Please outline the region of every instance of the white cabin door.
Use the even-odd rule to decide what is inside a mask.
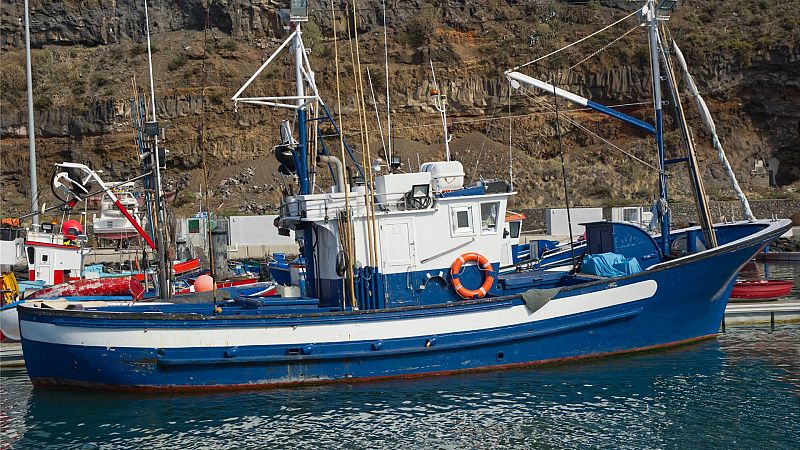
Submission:
[[[414,288],[413,273],[416,268],[416,242],[412,218],[383,221],[380,227],[381,239],[381,272],[387,276],[388,283],[385,287],[390,303],[397,306],[416,304],[416,292]]]
[[[409,219],[405,221],[394,221],[382,223],[380,227],[382,232],[381,247],[382,271],[386,274],[405,272],[410,268],[415,267],[415,244],[413,224]]]
[[[35,253],[37,259],[35,268],[36,270],[36,279],[44,281],[46,285],[50,285],[54,284],[52,269],[52,263],[51,259],[53,255],[48,251],[40,251]]]

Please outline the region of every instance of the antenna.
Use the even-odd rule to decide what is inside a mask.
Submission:
[[[450,138],[447,127],[447,118],[446,114],[447,96],[442,95],[437,83],[433,63],[429,59],[433,78],[434,89],[430,91],[434,98],[434,106],[441,115],[444,134],[444,143],[446,154],[446,161],[451,161],[449,145]]]
[[[388,161],[394,161],[393,156],[391,130],[392,126],[391,121],[389,82],[389,74],[388,51],[388,40],[386,16],[386,8],[387,10],[386,0],[384,0],[383,5],[384,52],[385,74],[386,102],[387,125]]]

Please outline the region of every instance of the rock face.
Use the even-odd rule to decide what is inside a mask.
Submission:
[[[414,167],[417,157],[441,158],[439,119],[431,100],[430,59],[436,65],[438,86],[448,97],[453,152],[466,165],[469,177],[506,177],[511,160],[522,206],[535,206],[555,202],[561,197],[560,170],[553,169],[558,147],[549,96],[536,93],[511,92],[512,158],[508,156],[509,86],[502,73],[516,64],[544,54],[621,17],[630,4],[610,1],[599,7],[549,0],[532,4],[448,0],[436,6],[412,0],[386,10],[394,136],[421,142],[403,147],[402,158]],[[280,193],[271,152],[284,111],[235,106],[228,100],[286,34],[279,12],[286,2],[275,0],[150,1],[157,94],[156,108],[159,121],[169,126],[163,144],[170,150],[168,179],[184,178],[185,189],[199,189],[205,154],[215,203],[229,210],[263,211],[262,205],[275,205]],[[51,1],[31,1],[31,32],[34,51],[35,118],[42,178],[56,160],[77,160],[105,170],[108,177],[126,177],[137,171],[131,137],[132,82],[146,88],[143,2],[131,0]],[[755,160],[775,157],[781,162],[775,178],[780,185],[790,185],[800,180],[800,46],[790,27],[746,42],[731,40],[736,26],[741,26],[751,2],[732,2],[739,14],[707,25],[716,34],[704,36],[694,22],[716,3],[702,0],[682,6],[673,16],[674,36],[685,38],[684,51],[709,105],[740,181],[746,186]],[[310,1],[311,20],[304,33],[321,91],[333,113],[341,101],[342,127],[358,145],[358,103],[345,25],[357,23],[362,63],[369,68],[380,113],[384,122],[386,80],[383,71],[383,1],[359,1],[354,17],[352,3],[336,2],[338,46],[333,43],[334,23],[328,1]],[[616,45],[567,70],[612,40],[591,41],[549,64],[531,65],[528,73],[557,82],[559,86],[604,104],[626,104],[625,112],[649,121],[652,113],[647,55],[632,47],[641,37],[635,32]],[[3,214],[24,207],[27,194],[26,121],[21,1],[4,6],[0,20],[0,46],[8,57],[8,68],[0,80],[0,130],[4,140],[2,183]],[[574,200],[585,203],[648,199],[653,186],[653,172],[567,121],[560,123],[566,144]],[[651,145],[642,134],[596,115],[573,111],[566,116],[646,161],[653,161]],[[707,136],[698,123],[694,128],[710,189],[724,190],[727,182],[718,167]],[[289,59],[279,59],[254,88],[262,92],[291,92]],[[254,192],[224,182],[255,169],[253,185],[267,186]],[[334,56],[338,50],[342,91],[337,101]],[[365,81],[367,116],[375,122],[369,86]],[[371,122],[370,135],[374,155],[380,138]],[[674,147],[679,145],[678,135],[669,135]],[[685,177],[681,168],[675,168],[674,177]],[[678,198],[689,187],[678,187]],[[195,204],[185,195],[185,207]]]
[[[85,2],[33,0],[31,4],[31,43],[33,47],[40,48],[46,45],[80,45],[89,47],[114,44],[127,40],[140,41],[144,39],[144,2],[133,0],[97,0]],[[275,12],[279,2],[254,0],[250,1],[210,1],[209,12],[209,27],[218,29],[226,34],[250,40],[269,37],[278,31]],[[204,30],[207,2],[200,0],[180,0],[176,1],[150,1],[151,32],[155,34],[185,30]],[[24,46],[23,37],[16,22],[23,14],[21,1],[5,6],[0,24],[0,45],[18,47]]]

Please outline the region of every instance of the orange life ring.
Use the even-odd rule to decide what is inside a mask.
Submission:
[[[493,269],[487,258],[482,255],[475,252],[470,252],[461,255],[455,260],[451,266],[450,274],[455,292],[462,298],[467,299],[484,298],[494,283]],[[470,261],[475,261],[480,269],[485,272],[483,285],[476,290],[471,290],[464,287],[460,280],[460,272],[463,264]]]

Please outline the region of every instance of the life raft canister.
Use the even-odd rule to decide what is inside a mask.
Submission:
[[[492,287],[494,282],[493,269],[487,258],[482,255],[475,252],[471,252],[460,255],[451,266],[450,274],[455,292],[462,298],[467,299],[483,298]],[[462,265],[470,261],[475,261],[480,269],[484,272],[484,283],[476,290],[471,290],[464,287],[460,280],[460,274]]]

